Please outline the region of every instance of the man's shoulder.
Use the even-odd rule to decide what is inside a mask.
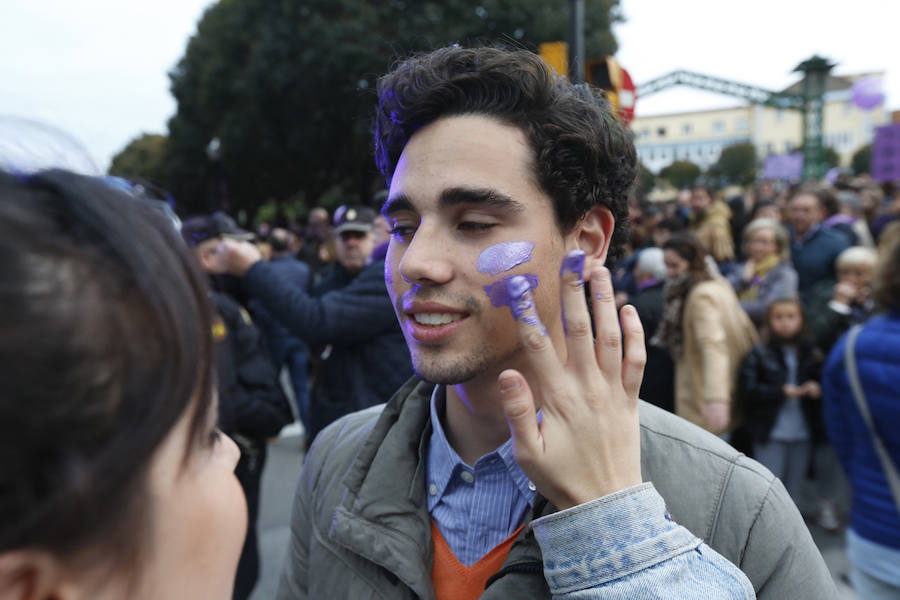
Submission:
[[[843,250],[851,245],[846,236],[833,228],[825,227],[819,227],[810,239],[804,245],[816,248],[825,248]]]
[[[679,417],[642,401],[640,409],[642,468],[644,479],[652,481],[666,501],[674,519],[707,541],[715,534],[719,523],[724,520],[738,529],[748,530],[754,515],[761,509],[775,478],[766,468],[741,453],[719,438]],[[744,521],[741,524],[731,524],[735,520]]]
[[[720,438],[670,412],[645,402],[640,401],[640,422],[642,433],[642,454],[649,454],[654,460],[669,461],[672,457],[666,457],[664,451],[677,446],[683,452],[697,459],[708,462],[711,468],[722,470],[732,469],[735,464],[741,463],[741,469],[745,467],[763,477],[767,484],[773,476],[763,467],[751,460]]]

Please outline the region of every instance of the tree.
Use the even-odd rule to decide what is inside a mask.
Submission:
[[[871,166],[872,144],[867,144],[854,152],[851,159],[851,167],[855,175],[857,175],[870,172]]]
[[[708,174],[712,177],[720,177],[724,182],[745,185],[751,184],[755,180],[757,168],[756,150],[752,143],[737,143],[723,149],[717,162],[709,168]]]
[[[371,157],[370,123],[374,105],[376,80],[399,56],[448,44],[499,44],[535,49],[540,42],[565,39],[568,16],[558,3],[535,0],[483,0],[475,5],[465,0],[309,0],[305,2],[254,0],[221,0],[205,11],[183,57],[170,74],[172,91],[179,108],[169,124],[167,163],[169,184],[177,199],[197,210],[210,208],[222,199],[210,198],[210,191],[224,182],[231,210],[252,210],[267,200],[303,199],[307,204],[314,203],[327,192],[329,197],[344,197],[348,201],[366,201],[382,182]],[[609,27],[618,17],[618,0],[587,0],[586,44],[588,56],[614,54],[617,45]],[[205,154],[211,139],[221,140],[221,158],[215,165]]]
[[[667,180],[676,188],[680,189],[691,185],[701,175],[701,168],[693,162],[687,161],[676,161],[665,167],[659,171],[659,176]]]
[[[165,156],[167,139],[165,135],[144,133],[130,142],[119,152],[113,157],[108,171],[110,175],[114,175],[129,179],[141,179],[159,186],[166,187]]]

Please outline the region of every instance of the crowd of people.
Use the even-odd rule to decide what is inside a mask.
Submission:
[[[617,272],[617,302],[635,304],[647,329],[648,369],[642,388],[642,397],[723,437],[777,475],[801,509],[828,531],[839,531],[844,517],[835,501],[848,476],[853,494],[848,546],[856,588],[871,591],[871,582],[890,582],[896,595],[900,577],[896,538],[886,545],[888,532],[900,533],[898,515],[885,480],[859,470],[876,468],[880,461],[869,454],[874,436],[849,417],[855,402],[847,383],[843,336],[855,326],[867,324],[865,341],[877,331],[889,338],[892,317],[872,317],[899,309],[900,297],[894,294],[900,226],[900,190],[862,177],[830,183],[765,182],[746,191],[731,187],[728,197],[701,181],[669,203],[657,205],[633,199],[631,252]],[[882,353],[860,376],[861,387],[889,395],[897,356],[887,340]],[[888,435],[900,414],[896,402],[876,395],[880,435]],[[884,527],[873,535],[872,520]],[[875,598],[896,596],[860,595]]]
[[[900,590],[900,509],[893,503],[890,465],[900,454],[892,428],[900,419],[893,380],[900,372],[900,193],[864,180],[788,187],[768,182],[732,197],[701,181],[664,207],[629,198],[637,168],[633,142],[600,94],[559,77],[533,52],[454,46],[409,58],[379,80],[374,130],[376,162],[390,188],[366,204],[312,209],[305,224],[276,221],[247,232],[223,212],[174,220],[154,203],[95,178],[59,171],[0,175],[0,333],[0,514],[0,599],[248,598],[260,574],[254,527],[268,442],[293,421],[302,423],[308,447],[296,494],[278,598],[669,598],[835,598],[835,586],[796,505],[809,473],[845,468],[854,496],[848,540],[854,586],[863,598],[890,598]],[[835,529],[834,492],[823,484],[816,491],[820,519]]]

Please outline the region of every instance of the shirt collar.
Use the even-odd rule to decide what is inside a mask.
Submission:
[[[428,493],[428,507],[429,513],[442,497],[452,477],[458,468],[472,469],[462,461],[447,439],[439,415],[446,402],[446,388],[442,385],[436,385],[431,396],[430,407],[430,415],[432,427],[427,462],[427,485],[436,487]],[[475,464],[476,468],[482,460],[495,454],[501,459],[510,477],[519,491],[531,506],[533,506],[535,491],[533,484],[515,460],[513,442],[511,438],[495,450],[478,459]]]

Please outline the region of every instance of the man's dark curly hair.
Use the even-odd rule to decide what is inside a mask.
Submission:
[[[619,257],[627,237],[627,198],[636,174],[636,154],[630,133],[626,131],[603,95],[585,84],[575,85],[555,74],[546,62],[534,53],[522,50],[513,51],[490,48],[466,49],[454,46],[407,58],[379,80],[374,134],[376,163],[389,184],[405,144],[421,128],[443,117],[471,114],[483,115],[520,129],[526,136],[534,156],[536,183],[553,200],[557,224],[562,233],[569,232],[593,206],[605,206],[612,212],[616,225],[608,256],[610,266]]]

